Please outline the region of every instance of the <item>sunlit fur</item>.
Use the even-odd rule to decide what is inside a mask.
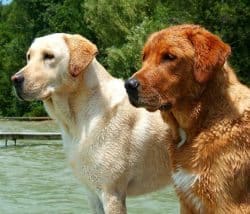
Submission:
[[[250,90],[238,81],[233,71],[226,62],[227,58],[230,54],[230,47],[218,37],[199,26],[193,25],[178,25],[152,34],[146,43],[143,52],[143,64],[141,69],[132,76],[139,81],[137,106],[142,106],[153,112],[159,108],[163,117],[171,126],[176,142],[169,145],[169,152],[173,170],[172,177],[180,200],[182,213],[216,213],[220,214],[239,213],[250,213]],[[180,136],[178,130],[183,130],[186,137],[185,143],[179,144]],[[168,111],[162,107],[167,104],[172,106]],[[171,54],[170,58],[165,54]]]
[[[57,121],[62,130],[63,141],[67,157],[75,175],[89,190],[89,198],[93,213],[102,214],[107,213],[122,214],[126,213],[126,196],[134,196],[154,191],[164,187],[170,183],[171,176],[166,142],[170,142],[170,131],[160,116],[160,112],[150,113],[143,109],[136,109],[130,105],[124,87],[123,81],[112,77],[95,58],[97,49],[95,45],[79,35],[53,34],[35,40],[28,52],[30,58],[26,66],[18,73],[25,76],[23,89],[20,93],[23,99],[42,99],[49,115]],[[48,52],[56,57],[51,60],[43,60],[43,52]]]

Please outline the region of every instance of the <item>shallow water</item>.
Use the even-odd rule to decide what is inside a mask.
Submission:
[[[80,213],[87,214],[91,212],[88,207],[86,191],[83,186],[79,184],[72,174],[69,166],[66,161],[62,146],[60,141],[25,141],[17,140],[17,146],[13,146],[13,142],[9,141],[7,147],[4,146],[4,141],[0,141],[0,214],[22,214],[65,213]],[[172,214],[179,213],[179,209],[178,202],[172,188],[168,188],[151,194],[127,199],[128,214],[156,214],[167,213]],[[0,131],[58,131],[57,127],[52,121],[36,122],[0,121]]]

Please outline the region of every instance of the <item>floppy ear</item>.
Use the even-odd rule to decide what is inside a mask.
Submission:
[[[194,72],[194,76],[197,82],[202,83],[204,83],[211,79],[216,71],[222,67],[226,61],[231,52],[231,50],[230,46],[224,43],[220,38],[204,29],[204,28],[199,27],[197,28],[192,30],[190,34],[189,33],[189,38],[194,47],[195,51]]]
[[[98,52],[98,50],[96,46],[91,42],[85,38],[79,35],[66,35],[64,38],[68,46],[70,55],[69,67],[69,71],[72,76],[75,77],[79,75],[91,62],[95,56]]]

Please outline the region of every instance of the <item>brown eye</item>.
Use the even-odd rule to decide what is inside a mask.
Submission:
[[[145,61],[146,57],[146,55],[144,53],[142,56],[142,61]]]
[[[165,62],[172,61],[177,58],[173,55],[168,53],[164,53],[162,56],[162,61]]]
[[[50,53],[44,53],[44,60],[50,60],[54,58],[54,55]]]

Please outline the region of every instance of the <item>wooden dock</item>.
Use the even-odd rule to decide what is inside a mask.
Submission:
[[[15,145],[16,145],[16,140],[18,139],[35,140],[60,140],[61,138],[61,134],[56,132],[0,132],[0,139],[5,139],[5,146],[7,146],[8,142],[8,140],[13,140]]]
[[[0,120],[9,121],[40,121],[53,120],[49,117],[0,117]]]

